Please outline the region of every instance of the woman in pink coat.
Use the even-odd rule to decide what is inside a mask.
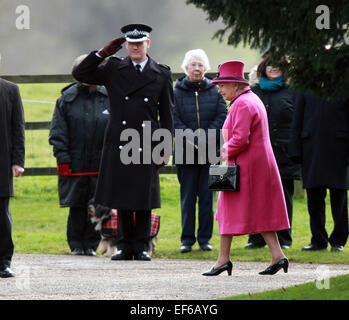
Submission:
[[[218,259],[212,269],[202,274],[208,276],[215,276],[226,270],[231,276],[232,265],[230,258],[230,251],[233,236],[261,233],[271,252],[272,258],[271,265],[259,274],[274,274],[283,268],[284,272],[288,272],[288,260],[285,256],[279,244],[276,231],[290,228],[289,224],[280,176],[270,142],[267,115],[262,101],[250,90],[248,81],[244,79],[244,64],[239,61],[228,61],[219,66],[219,75],[211,82],[218,85],[219,91],[225,99],[231,102],[231,108],[223,127],[224,144],[222,150],[222,157],[227,160],[229,165],[234,164],[235,157],[240,168],[240,191],[236,192],[222,191],[219,195],[217,205],[216,219],[218,223],[220,236],[220,250]]]

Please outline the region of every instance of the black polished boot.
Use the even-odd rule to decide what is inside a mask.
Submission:
[[[225,271],[227,271],[229,276],[231,276],[233,264],[232,265],[231,261],[230,261],[216,268],[212,267],[212,269],[202,274],[202,275],[207,276],[216,276]]]
[[[140,252],[136,252],[134,255],[134,260],[149,261],[151,261],[151,258],[147,251],[142,251]]]
[[[121,260],[133,260],[133,254],[131,252],[124,250],[118,250],[111,258],[111,260],[116,260],[114,261]]]
[[[279,270],[283,268],[285,273],[289,272],[288,271],[289,262],[287,258],[283,258],[274,264],[270,266],[263,271],[259,272],[260,275],[272,275],[276,274]]]
[[[316,251],[327,250],[327,246],[319,246],[315,244],[309,244],[311,245],[302,248],[302,251]]]
[[[0,270],[0,278],[6,278],[15,277],[15,275],[9,267],[5,267],[7,268]]]

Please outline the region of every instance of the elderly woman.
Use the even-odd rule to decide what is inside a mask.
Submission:
[[[244,64],[239,61],[229,61],[220,65],[218,77],[212,83],[217,84],[223,97],[230,102],[231,108],[223,127],[224,144],[222,150],[222,158],[227,159],[228,165],[232,164],[236,161],[240,168],[240,191],[234,192],[222,191],[219,195],[217,205],[216,219],[218,223],[220,236],[220,250],[218,259],[212,269],[204,273],[205,276],[215,276],[226,270],[231,276],[232,266],[230,259],[230,251],[233,236],[261,233],[271,252],[272,258],[271,265],[259,274],[274,274],[283,268],[284,272],[288,272],[288,261],[281,248],[275,231],[289,228],[289,222],[279,173],[270,142],[266,110],[261,100],[250,90],[248,81],[244,79]]]
[[[251,85],[251,89],[263,102],[267,111],[269,127],[270,139],[280,174],[285,198],[290,225],[292,225],[293,207],[294,183],[294,179],[301,179],[301,166],[293,162],[290,158],[288,152],[291,135],[291,125],[293,117],[294,109],[295,92],[288,86],[286,77],[279,68],[271,65],[268,53],[257,67],[255,85]],[[283,249],[289,248],[292,243],[292,238],[291,229],[277,231],[277,233],[280,244]],[[264,247],[266,243],[260,234],[249,235],[248,243],[245,248],[250,249]]]
[[[192,140],[187,139],[185,144],[179,149],[177,144],[178,135],[176,141],[176,157],[180,152],[183,157],[177,157],[173,160],[177,167],[177,173],[180,186],[182,229],[180,251],[183,253],[191,251],[193,246],[196,241],[195,231],[196,211],[196,203],[198,197],[198,224],[197,240],[201,249],[208,251],[213,250],[210,241],[213,230],[213,209],[215,194],[208,189],[208,175],[210,162],[208,161],[207,152],[204,156],[204,160],[200,157],[198,149],[201,144],[205,143],[208,150],[207,142],[208,132],[209,129],[216,130],[216,137],[219,141],[220,134],[220,130],[225,120],[227,112],[227,107],[223,97],[219,94],[216,86],[212,84],[205,74],[210,69],[208,57],[202,49],[189,50],[185,55],[182,65],[182,68],[187,75],[177,80],[174,91],[175,97],[174,120],[174,128],[184,130],[189,129],[192,133],[201,128],[203,136],[195,136]],[[192,145],[193,154],[186,153],[186,147],[188,143]]]

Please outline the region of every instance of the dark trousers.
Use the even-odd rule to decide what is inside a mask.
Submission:
[[[209,243],[212,236],[213,228],[213,216],[215,193],[208,189],[209,165],[177,165],[177,174],[180,185],[181,211],[181,220],[182,226],[181,243],[184,245],[188,245],[192,246],[196,241],[195,231],[196,219],[196,209],[197,197],[198,199],[198,223],[197,240],[200,246]]]
[[[293,210],[293,206],[294,184],[294,179],[282,179],[282,183],[285,199],[290,226],[292,226]],[[277,235],[280,243],[280,245],[284,245],[291,246],[292,240],[291,228],[288,229],[277,231]],[[253,234],[249,236],[248,242],[259,246],[263,246],[266,244],[261,234]]]
[[[349,231],[348,224],[348,207],[347,190],[335,189],[330,188],[330,202],[334,224],[334,228],[329,238],[325,228],[326,217],[325,208],[326,188],[315,188],[313,189],[306,189],[308,205],[308,210],[310,217],[310,225],[312,236],[311,243],[323,247],[327,247],[328,242],[333,246],[339,245],[344,246],[347,241]]]
[[[10,266],[14,250],[14,246],[12,240],[12,221],[11,214],[9,208],[9,198],[8,197],[4,198],[0,198],[0,271]]]
[[[72,251],[76,248],[87,249],[91,249],[96,250],[99,244],[101,238],[99,232],[95,231],[94,226],[90,221],[87,212],[87,208],[77,207],[70,207],[67,226],[67,238],[69,247]]]
[[[118,219],[118,235],[117,244],[118,250],[123,250],[130,253],[137,253],[150,250],[149,245],[151,225],[151,210],[136,211],[134,216],[134,211],[130,211],[118,210],[117,221]]]

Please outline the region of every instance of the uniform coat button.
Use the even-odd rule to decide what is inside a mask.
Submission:
[[[148,98],[144,98],[144,101],[147,102],[149,101]]]
[[[142,152],[142,148],[137,149],[140,151],[138,152]]]
[[[141,123],[143,124],[140,126],[145,127],[145,123]]]
[[[122,122],[123,125],[126,125],[126,121],[124,119]]]
[[[123,147],[121,144],[119,147],[120,151]]]
[[[129,100],[129,97],[127,96],[126,95],[125,100]]]

